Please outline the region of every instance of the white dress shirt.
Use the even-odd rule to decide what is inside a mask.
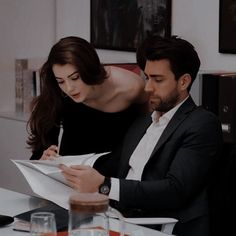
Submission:
[[[141,180],[142,173],[144,168],[150,157],[158,141],[164,130],[175,113],[182,104],[187,98],[180,103],[169,111],[161,116],[159,111],[154,111],[152,114],[152,123],[148,128],[145,134],[142,138],[131,156],[129,161],[130,169],[126,178],[127,179],[137,180]],[[119,201],[119,179],[115,178],[111,178],[111,190],[108,198]]]

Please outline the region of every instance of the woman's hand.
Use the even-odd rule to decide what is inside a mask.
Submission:
[[[89,166],[81,165],[73,165],[69,167],[66,166],[62,164],[61,163],[60,167],[68,185],[74,189],[75,189],[82,193],[89,193],[98,192],[99,185],[100,186],[103,182],[105,177],[98,172],[98,171],[93,168]]]
[[[55,145],[51,145],[49,148],[44,151],[42,156],[41,156],[40,160],[51,160],[58,156],[58,147]]]

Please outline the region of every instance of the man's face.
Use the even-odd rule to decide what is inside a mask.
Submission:
[[[169,60],[162,59],[164,60],[152,61],[147,61],[144,71],[147,77],[147,82],[145,87],[145,91],[149,94],[149,102],[151,110],[161,111],[165,113],[171,109],[181,101],[181,79],[177,81],[173,73],[170,68]]]

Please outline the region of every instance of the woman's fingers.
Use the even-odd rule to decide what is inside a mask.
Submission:
[[[44,151],[42,157],[39,159],[44,160],[48,160],[53,159],[58,156],[58,147],[55,145],[51,145],[49,148]]]

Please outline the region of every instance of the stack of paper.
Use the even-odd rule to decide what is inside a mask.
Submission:
[[[60,169],[58,168],[59,164],[63,164],[68,166],[73,165],[86,165],[93,166],[95,162],[99,157],[109,153],[105,153],[95,154],[93,153],[91,154],[72,156],[61,156],[56,158],[52,160],[12,160],[15,164],[20,170],[26,179],[32,190],[32,191],[40,196],[53,202],[66,209],[69,209],[69,204],[68,202],[70,195],[77,192],[67,185],[63,176]]]

